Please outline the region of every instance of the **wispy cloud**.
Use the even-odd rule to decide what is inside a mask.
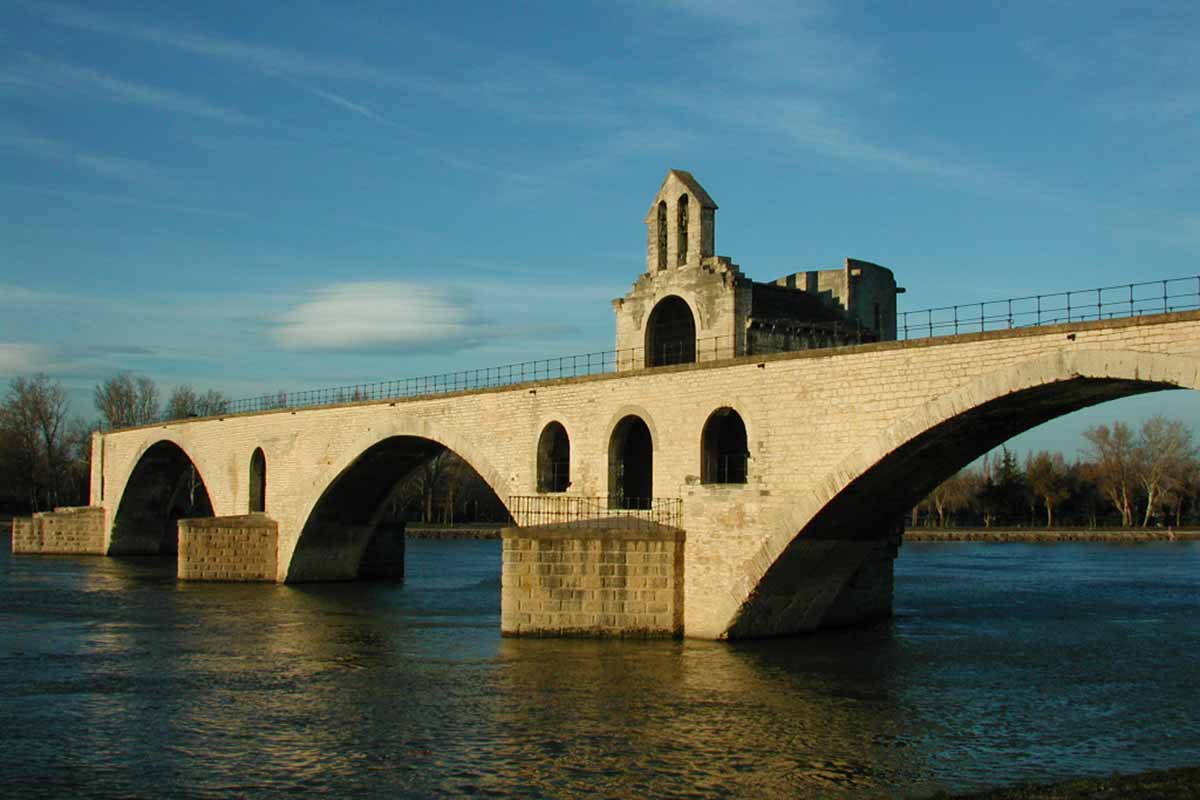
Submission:
[[[34,134],[14,127],[0,126],[0,151],[6,150],[17,152],[56,164],[67,164],[101,177],[131,183],[154,183],[161,179],[160,174],[149,165],[137,160],[96,153],[72,144]]]
[[[40,12],[55,23],[71,28],[138,40],[151,44],[183,51],[207,58],[238,64],[268,73],[279,72],[290,75],[356,80],[382,80],[388,77],[384,72],[365,65],[340,59],[316,56],[290,48],[241,41],[192,32],[185,32],[141,23],[131,18],[99,13],[52,3],[44,3],[37,6]]]
[[[432,87],[422,79],[378,69],[368,65],[330,56],[316,55],[295,49],[149,25],[130,18],[97,13],[51,3],[39,6],[41,13],[55,23],[79,30],[130,39],[251,70],[298,86],[324,101],[350,112],[383,124],[396,125],[366,105],[308,83],[314,79],[348,81],[363,81],[429,91]],[[154,102],[181,106],[177,110],[192,109],[192,114],[204,109],[194,99],[173,96],[152,96]],[[113,86],[107,87],[123,96],[146,98],[146,87]],[[210,113],[223,111],[214,107],[208,107]]]
[[[18,63],[0,73],[0,82],[26,87],[37,91],[82,95],[94,100],[145,107],[167,113],[178,113],[230,123],[248,123],[252,118],[235,110],[222,107],[196,97],[118,78],[109,74],[95,70],[33,57],[27,57]]]
[[[26,343],[0,342],[0,375],[17,375],[46,370],[49,356],[49,349],[42,345]]]
[[[387,125],[396,126],[394,122],[383,117],[364,105],[349,100],[339,95],[310,86],[308,89],[315,95],[332,104],[380,123]]]
[[[294,350],[378,351],[384,349],[399,351],[427,351],[434,348],[452,350],[477,343],[478,332],[476,315],[467,299],[443,289],[417,283],[395,282],[355,282],[336,284],[319,289],[277,319],[271,335],[282,348]]]

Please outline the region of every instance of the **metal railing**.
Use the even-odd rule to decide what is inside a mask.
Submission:
[[[1200,308],[1200,276],[1188,277],[1119,285],[909,311],[898,315],[897,338],[904,340],[1076,322],[1139,316]]]
[[[742,453],[738,454],[728,454],[706,457],[704,464],[704,483],[723,484],[743,484],[747,483],[748,459],[748,454]]]
[[[682,502],[681,498],[624,498],[613,496],[549,495],[509,496],[508,508],[516,525],[522,526],[571,523],[585,527],[610,527],[618,520],[622,528],[649,529],[658,526],[681,528]]]
[[[898,315],[897,338],[904,340],[1093,320],[1109,319],[1200,308],[1200,276],[1196,276],[907,311]],[[430,396],[642,369],[648,361],[643,347],[578,354],[433,375],[294,392],[283,392],[227,401],[211,416]],[[780,338],[766,336],[753,340],[746,355],[760,355],[817,349],[870,340],[856,321],[797,325],[791,335]],[[728,359],[741,354],[739,342],[732,334],[695,340],[695,361],[703,363]],[[175,418],[165,416],[153,422],[165,422]]]

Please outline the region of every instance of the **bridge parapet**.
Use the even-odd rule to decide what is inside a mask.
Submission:
[[[623,529],[681,528],[682,498],[620,498],[612,496],[587,496],[546,494],[510,496],[508,506],[515,524],[520,527],[571,524],[575,528],[607,528],[619,521]]]

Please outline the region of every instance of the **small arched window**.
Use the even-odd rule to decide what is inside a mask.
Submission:
[[[678,205],[677,244],[677,265],[683,265],[687,263],[688,241],[688,231],[689,199],[687,193],[679,196]]]
[[[621,509],[648,509],[652,507],[653,487],[653,446],[651,433],[645,421],[636,415],[630,415],[621,420],[612,433],[609,446],[609,507]]]
[[[265,512],[266,473],[265,456],[262,448],[257,448],[251,456],[249,478],[249,513]]]
[[[746,428],[740,415],[728,406],[713,411],[706,423],[702,435],[702,449],[701,482],[707,484],[743,484],[747,482],[748,450]]]
[[[537,491],[544,493],[565,492],[570,484],[570,447],[569,438],[563,425],[556,421],[548,424],[543,430],[539,439],[537,451]]]
[[[659,271],[667,269],[667,244],[668,234],[667,211],[667,205],[665,199],[658,204],[657,215],[657,267]]]

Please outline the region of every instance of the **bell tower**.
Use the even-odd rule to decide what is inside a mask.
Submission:
[[[715,251],[715,213],[717,206],[689,172],[670,169],[655,196],[644,221],[647,227],[647,272],[651,274],[676,269],[699,267],[704,259],[713,256]]]

